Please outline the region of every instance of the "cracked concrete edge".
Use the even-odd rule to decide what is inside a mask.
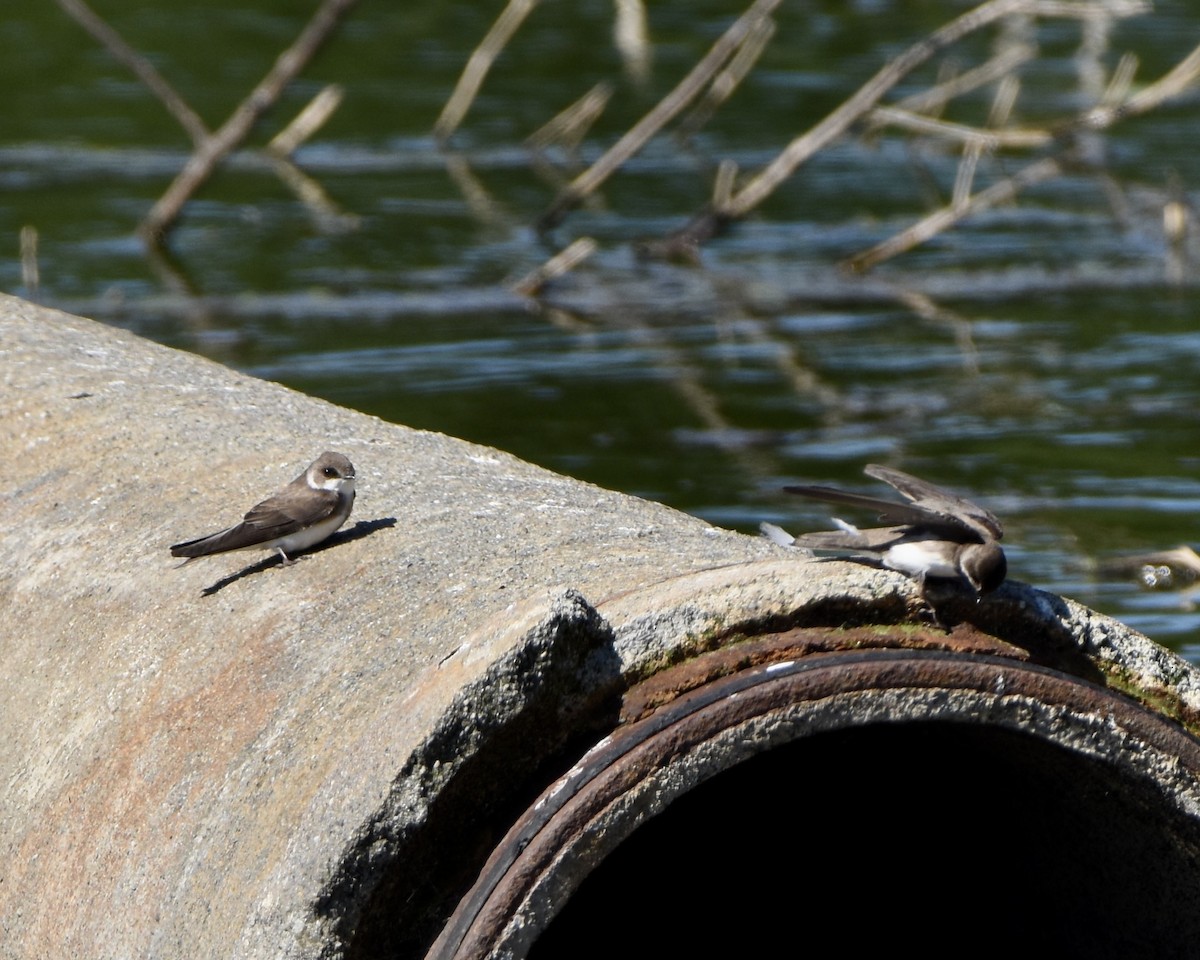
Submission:
[[[1125,687],[1148,702],[1153,702],[1164,696],[1179,703],[1183,707],[1185,723],[1196,733],[1200,712],[1200,670],[1177,654],[1117,620],[1097,612],[1073,600],[1032,588],[1024,588],[1020,601],[1027,604],[1034,615],[1049,624],[1057,624],[1062,633],[1072,638],[1082,652],[1097,663],[1118,687]]]

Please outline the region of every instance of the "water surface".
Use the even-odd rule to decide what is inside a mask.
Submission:
[[[389,5],[364,1],[251,141],[257,149],[326,82],[342,83],[346,98],[332,120],[295,158],[332,204],[323,215],[304,205],[254,149],[239,152],[189,207],[164,260],[148,256],[134,230],[189,154],[188,139],[154,99],[53,4],[19,5],[0,21],[6,103],[0,133],[0,232],[9,237],[0,286],[397,422],[491,444],[563,473],[656,500],[749,534],[765,519],[797,531],[828,526],[829,510],[781,495],[784,482],[829,482],[884,492],[860,473],[865,462],[890,463],[979,499],[1005,518],[1011,575],[1107,611],[1200,663],[1200,619],[1188,584],[1153,590],[1102,567],[1113,555],[1200,543],[1197,407],[1200,355],[1194,252],[1165,241],[1163,205],[1189,197],[1200,174],[1195,93],[1091,139],[1088,164],[981,215],[861,278],[837,264],[910,224],[948,197],[959,157],[942,146],[895,133],[849,137],[821,153],[746,221],[704,246],[697,265],[641,261],[633,243],[680,228],[705,202],[721,159],[752,173],[839,103],[889,58],[967,6],[923,1],[784,4],[773,43],[732,101],[687,145],[661,137],[551,234],[533,228],[559,185],[608,146],[684,74],[742,8],[727,2],[655,5],[648,20],[654,60],[644,83],[631,78],[610,41],[613,4],[599,1],[539,6],[495,68],[461,130],[442,148],[429,132],[467,57],[501,5],[468,2]],[[162,7],[97,0],[96,7],[176,85],[214,128],[304,24],[296,5],[278,0]],[[1154,12],[1117,25],[1097,59],[1083,58],[1076,24],[1026,25],[1040,52],[1023,70],[1016,117],[1027,126],[1083,109],[1126,50],[1139,56],[1138,83],[1158,77],[1200,40],[1200,14],[1184,3],[1160,3]],[[562,152],[537,160],[523,142],[533,130],[600,80],[614,84],[612,102],[573,162]],[[508,285],[581,235],[598,241],[598,253],[535,300],[514,295]],[[16,236],[23,225],[37,228],[38,288],[22,275]],[[980,183],[995,182],[1034,158],[1030,153],[984,156]],[[968,68],[1001,43],[1005,30],[988,30],[952,52]],[[984,123],[992,88],[951,109],[951,120]],[[924,88],[949,58],[941,58],[902,86],[897,97]]]

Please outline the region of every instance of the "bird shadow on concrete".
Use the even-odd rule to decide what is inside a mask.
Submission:
[[[320,543],[293,558],[297,562],[313,555],[346,543],[366,537],[382,529],[394,527],[398,522],[395,516],[370,520],[360,520],[350,528],[339,531]],[[260,573],[270,568],[283,566],[283,561],[277,552],[223,578],[201,591],[203,596],[211,596],[233,583],[245,577]]]

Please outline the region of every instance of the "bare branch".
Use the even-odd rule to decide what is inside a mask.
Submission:
[[[926,241],[969,215],[1013,198],[1024,188],[1059,175],[1066,161],[1053,158],[1046,158],[1030,164],[1017,173],[968,198],[957,195],[951,205],[938,210],[912,226],[864,252],[848,259],[843,265],[852,270],[865,271]],[[1118,104],[1103,103],[1056,127],[1059,137],[1081,130],[1104,129],[1127,117],[1145,112],[1188,89],[1200,76],[1200,45],[1163,77]],[[1119,89],[1123,82],[1118,80],[1109,89]]]
[[[902,289],[897,291],[897,299],[925,321],[948,327],[953,332],[956,344],[962,356],[964,369],[971,374],[980,373],[978,348],[974,341],[971,322],[956,312],[943,307],[926,294],[912,290]]]
[[[727,220],[741,218],[764,200],[803,163],[842,134],[871,110],[883,96],[913,70],[941,50],[955,43],[970,33],[1029,6],[1031,0],[989,0],[940,28],[928,37],[909,48],[883,67],[851,97],[808,132],[792,141],[779,156],[746,185],[718,214]]]
[[[538,0],[510,0],[505,8],[470,57],[451,96],[448,100],[434,126],[434,135],[440,142],[448,139],[456,130],[466,115],[494,62],[526,17],[537,4]]]
[[[1106,128],[1124,117],[1139,115],[1157,107],[1162,103],[1182,93],[1200,77],[1200,45],[1164,76],[1116,105],[1102,105],[1094,108],[1083,115],[1078,122],[1079,126],[1094,129]]]
[[[976,170],[986,148],[980,141],[966,143],[953,189],[951,205],[955,208],[959,208],[969,200],[973,187]],[[994,97],[988,120],[989,127],[1002,127],[1008,120],[1020,89],[1020,83],[1014,76],[1008,75],[1000,82]]]
[[[148,244],[160,245],[167,232],[177,219],[183,207],[194,193],[210,176],[222,159],[244,140],[260,117],[274,104],[287,86],[303,68],[330,35],[341,17],[356,0],[324,0],[296,41],[278,57],[273,67],[216,133],[202,141],[177,177],[151,210],[139,228],[139,233]]]
[[[448,175],[461,194],[473,216],[480,222],[486,224],[495,224],[503,222],[505,218],[503,208],[491,195],[484,184],[474,173],[466,157],[454,151],[443,151],[442,157]]]
[[[102,19],[82,0],[57,0],[60,7],[108,50],[113,57],[133,72],[158,98],[187,133],[198,149],[208,137],[209,132],[204,122],[148,60],[130,47],[119,34]]]
[[[589,237],[580,237],[539,267],[509,287],[513,292],[523,296],[536,297],[550,281],[568,272],[593,254],[598,246],[595,240]]]
[[[732,194],[738,170],[737,162],[730,159],[725,159],[719,164],[714,181],[712,196],[712,203],[716,208],[727,202],[728,197]]]
[[[612,96],[612,87],[606,83],[600,83],[559,113],[526,139],[526,144],[535,149],[545,149],[556,143],[571,151],[575,151],[591,126],[604,110]]]
[[[635,84],[642,85],[649,79],[653,51],[648,36],[646,8],[643,0],[615,0],[613,37],[615,46],[622,60],[626,73]]]
[[[951,100],[999,80],[1036,56],[1037,48],[1031,44],[1018,44],[1008,47],[984,63],[934,86],[901,99],[888,107],[877,107],[871,114],[872,120],[877,111],[900,110],[908,113],[931,114],[940,110]]]
[[[301,111],[284,130],[277,134],[268,144],[266,149],[279,156],[289,157],[305,141],[317,132],[327,121],[343,100],[344,90],[340,85],[330,84],[321,89],[318,93]]]
[[[980,128],[926,117],[893,107],[885,106],[872,109],[870,118],[880,124],[888,124],[915,132],[976,145],[986,150],[994,150],[1003,147],[1036,147],[1045,145],[1055,138],[1049,130],[1015,128],[1001,129]]]
[[[754,66],[776,31],[774,19],[764,18],[757,23],[726,66],[714,80],[703,99],[681,123],[677,136],[682,141],[688,140],[700,130],[732,95]]]
[[[275,173],[280,179],[308,209],[320,230],[326,233],[340,233],[352,231],[359,227],[361,219],[358,215],[344,212],[329,196],[321,185],[298,167],[287,157],[268,151],[266,155]]]
[[[1063,167],[1057,159],[1048,158],[1033,162],[1014,175],[1001,181],[957,204],[942,208],[889,239],[849,259],[842,265],[854,271],[863,272],[926,241],[957,223],[967,216],[1011,199],[1027,186],[1047,180],[1060,174]]]
[[[1027,12],[1033,15],[1053,18],[1100,19],[1126,18],[1147,13],[1152,10],[1152,4],[1147,0],[1069,0],[1036,0],[1029,4]]]
[[[577,205],[634,155],[667,123],[690,103],[759,23],[777,7],[781,0],[755,0],[752,6],[717,40],[709,51],[684,79],[598,160],[563,190],[550,207],[539,219],[539,228],[547,229],[557,224],[569,210]]]
[[[1102,102],[1106,104],[1116,104],[1128,98],[1139,64],[1138,56],[1127,52],[1120,58],[1102,98]]]

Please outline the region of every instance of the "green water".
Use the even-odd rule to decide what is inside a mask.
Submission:
[[[441,150],[429,133],[467,58],[501,6],[489,3],[362,3],[251,138],[259,148],[326,82],[344,85],[343,106],[295,158],[355,228],[329,231],[252,150],[237,154],[188,207],[165,263],[146,256],[135,227],[187,158],[188,138],[149,94],[53,4],[9,3],[0,22],[0,81],[5,91],[0,151],[0,286],[395,421],[492,444],[569,475],[651,498],[747,533],[766,519],[796,530],[826,527],[828,511],[780,495],[781,484],[803,480],[877,487],[860,474],[864,462],[886,461],[980,499],[1006,519],[1011,575],[1095,605],[1200,661],[1200,621],[1187,590],[1143,590],[1133,578],[1096,573],[1110,554],[1200,543],[1199,352],[1194,256],[1186,249],[1174,266],[1161,228],[1164,201],[1188,195],[1200,176],[1195,92],[1095,139],[1095,164],[1035,188],[859,280],[836,265],[912,222],[949,194],[957,156],[900,134],[848,139],[821,153],[743,224],[705,246],[699,266],[638,262],[631,242],[679,228],[706,200],[718,161],[729,157],[751,172],[845,99],[888,58],[967,7],[943,2],[791,3],[779,10],[777,34],[747,83],[689,146],[661,137],[555,232],[539,236],[532,225],[575,169],[556,153],[556,181],[535,164],[523,138],[600,80],[616,93],[580,154],[588,163],[663,95],[742,9],[734,3],[658,4],[649,13],[654,65],[644,86],[627,78],[611,42],[611,2],[540,5],[498,63],[459,133]],[[299,30],[312,3],[147,4],[96,0],[96,9],[159,68],[214,128]],[[1016,115],[1026,126],[1082,108],[1077,26],[1055,22],[1036,29],[1041,55],[1024,70]],[[1153,13],[1118,25],[1098,63],[1110,74],[1124,50],[1139,55],[1138,83],[1158,77],[1200,40],[1200,10],[1162,2]],[[600,252],[533,303],[514,296],[506,286],[580,235],[597,239]],[[23,226],[37,228],[37,290],[22,275],[17,236]],[[982,159],[982,184],[1018,170],[1031,156],[1012,153]],[[969,67],[998,42],[993,29],[954,52]],[[991,91],[954,108],[952,120],[982,123]],[[902,86],[901,95],[926,86],[941,60]],[[911,292],[927,294],[932,310],[917,310]]]

